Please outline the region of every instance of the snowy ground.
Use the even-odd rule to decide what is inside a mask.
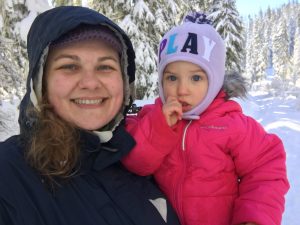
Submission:
[[[300,216],[299,212],[300,208],[300,183],[299,168],[297,168],[300,164],[300,96],[296,97],[290,96],[284,99],[275,98],[266,94],[259,93],[257,94],[252,93],[252,97],[246,101],[241,102],[243,109],[246,114],[251,116],[261,123],[268,132],[277,134],[283,141],[287,155],[287,164],[288,176],[291,187],[286,197],[286,208],[283,217],[282,225],[293,225],[300,224]]]
[[[289,225],[300,224],[300,216],[299,212],[300,208],[300,173],[299,175],[300,156],[300,96],[296,97],[290,96],[284,99],[280,98],[276,98],[264,93],[252,93],[246,101],[239,101],[243,107],[244,113],[251,116],[260,122],[268,132],[275,133],[280,136],[284,143],[287,154],[287,160],[288,176],[291,186],[291,187],[286,197],[286,209],[283,218],[282,225]],[[0,116],[1,120],[0,127],[0,141],[4,140],[12,134],[18,133],[17,118],[18,114],[17,107],[19,101],[15,99],[11,101],[2,101],[2,105],[0,105]],[[136,101],[137,106],[154,101],[150,100],[148,101]],[[1,126],[4,122],[5,129]]]

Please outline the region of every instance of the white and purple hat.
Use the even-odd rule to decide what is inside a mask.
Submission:
[[[185,18],[183,24],[180,25],[173,28],[164,35],[159,45],[158,62],[158,76],[159,94],[163,103],[165,103],[165,98],[163,92],[162,81],[164,69],[169,63],[177,61],[185,61],[193,63],[200,66],[206,73],[208,77],[208,90],[204,99],[195,107],[182,115],[184,119],[198,119],[200,114],[210,105],[221,89],[223,84],[225,72],[225,65],[226,51],[224,41],[211,24],[210,20],[206,19],[206,15],[201,13],[194,12],[188,14]]]

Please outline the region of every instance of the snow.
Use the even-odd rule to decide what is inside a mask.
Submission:
[[[29,15],[23,19],[23,20],[18,23],[16,23],[16,28],[19,32],[22,40],[25,42],[27,41],[27,35],[31,25],[34,20],[38,14],[47,10],[51,8],[47,0],[27,0],[26,3],[26,5],[29,11]]]
[[[28,16],[24,18],[21,22],[17,23],[16,24],[16,29],[18,29],[22,40],[26,43],[27,41],[27,35],[29,31],[29,29],[32,23],[36,17],[37,16],[37,12],[35,11],[31,11]]]
[[[299,96],[297,97],[291,95],[284,98],[280,97],[275,97],[267,93],[259,92],[251,92],[246,100],[237,100],[241,105],[245,114],[251,116],[261,123],[268,132],[277,134],[283,141],[287,154],[287,166],[288,176],[291,187],[286,197],[286,208],[283,217],[282,225],[288,225],[299,224],[300,218],[299,210],[300,208],[300,179],[298,166],[300,165],[300,103]],[[4,130],[0,123],[0,141],[4,140],[11,135],[18,133],[17,119],[18,115],[17,107],[19,103],[19,99],[15,98],[14,99],[2,101],[0,108],[0,117],[4,124],[5,128]],[[141,106],[145,104],[150,104],[154,102],[153,98],[146,100],[138,100],[135,102],[137,106]]]
[[[148,7],[143,0],[139,0],[135,5],[133,9],[133,14],[134,16],[140,18],[138,19],[143,19],[144,17],[146,20],[146,21],[150,22],[155,20],[155,18]],[[146,14],[145,18],[144,16],[144,14]]]

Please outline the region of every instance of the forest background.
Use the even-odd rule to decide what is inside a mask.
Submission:
[[[157,49],[159,41],[165,32],[175,25],[180,23],[184,15],[190,11],[204,11],[213,20],[213,24],[225,41],[227,52],[226,71],[235,71],[248,80],[249,90],[266,90],[274,95],[284,96],[292,93],[299,97],[300,77],[300,4],[296,1],[290,1],[278,8],[274,9],[269,8],[254,15],[242,18],[237,10],[235,0],[147,0],[107,0],[103,1],[89,0],[0,0],[0,105],[2,100],[16,97],[21,98],[25,91],[25,82],[27,74],[26,36],[31,23],[38,14],[52,7],[63,5],[83,5],[103,13],[116,22],[125,30],[132,40],[136,53],[136,60],[137,70],[136,77],[137,99],[149,99],[157,96]]]

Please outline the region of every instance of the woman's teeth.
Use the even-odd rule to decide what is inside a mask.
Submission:
[[[93,99],[95,100],[87,99],[76,99],[73,101],[77,104],[98,104],[102,103],[103,99]]]

